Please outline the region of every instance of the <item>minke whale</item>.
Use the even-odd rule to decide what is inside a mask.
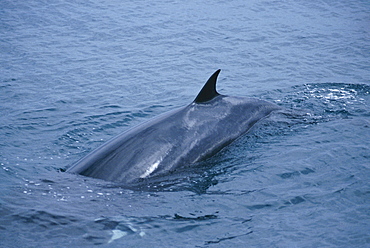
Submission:
[[[72,165],[67,171],[73,173],[114,182],[125,185],[139,182],[146,178],[157,177],[172,172],[183,167],[192,165],[212,156],[242,135],[249,131],[253,125],[273,112],[281,108],[277,105],[258,99],[221,95],[216,90],[216,83],[220,70],[217,70],[207,81],[193,102],[186,106],[165,113],[126,131],[102,145],[98,148]]]

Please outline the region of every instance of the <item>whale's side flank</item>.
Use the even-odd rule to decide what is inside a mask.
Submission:
[[[277,105],[261,100],[250,98],[220,95],[216,90],[216,83],[220,70],[217,70],[207,81],[193,102],[188,105],[168,112],[130,129],[107,142],[78,161],[66,171],[127,185],[145,178],[156,177],[185,166],[189,166],[213,155],[242,135],[250,130],[253,125],[270,114],[274,110],[280,109]]]

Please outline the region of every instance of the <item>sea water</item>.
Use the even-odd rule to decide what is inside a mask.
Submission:
[[[0,8],[0,247],[220,247],[368,247],[370,243],[369,211],[370,145],[370,72],[370,5],[368,1],[240,1],[75,1],[15,1],[1,0]],[[136,189],[125,189],[116,184],[63,172],[73,163],[104,142],[127,129],[164,112],[191,103],[212,72],[222,68],[217,87],[221,94],[261,98],[275,103],[286,109],[286,113],[276,113],[258,124],[246,135],[180,178],[164,178],[161,183],[145,185]]]

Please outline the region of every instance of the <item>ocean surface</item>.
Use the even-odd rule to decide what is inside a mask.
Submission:
[[[74,0],[36,1],[0,0],[0,247],[287,247],[370,247],[370,2],[358,0],[217,1],[141,1],[82,1]],[[64,172],[69,166],[104,142],[130,128],[157,115],[192,102],[209,76],[220,67],[218,89],[221,94],[259,98],[276,103],[287,110],[286,114],[277,113],[260,122],[248,133],[213,157],[205,161],[179,178],[164,178],[162,183],[144,185],[139,188],[127,189],[113,183]]]

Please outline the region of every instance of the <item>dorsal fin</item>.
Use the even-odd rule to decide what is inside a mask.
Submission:
[[[221,70],[220,69],[213,73],[213,74],[208,80],[203,87],[197,96],[194,101],[196,103],[201,103],[206,102],[211,100],[215,97],[219,95],[220,95],[216,90],[216,84],[217,78]]]

